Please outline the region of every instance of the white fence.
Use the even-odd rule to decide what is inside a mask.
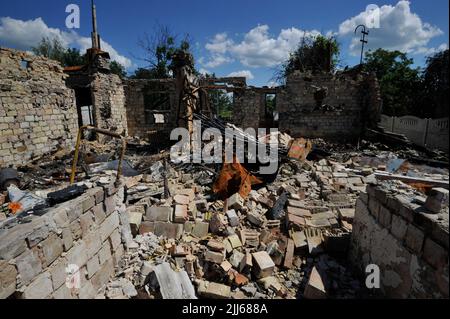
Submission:
[[[410,141],[418,145],[433,149],[438,149],[449,153],[449,118],[435,119],[423,119],[413,116],[395,117],[391,117],[384,115],[381,116],[380,126],[385,129],[385,131],[406,135]]]

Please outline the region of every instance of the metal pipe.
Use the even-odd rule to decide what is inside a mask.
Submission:
[[[72,169],[70,181],[70,184],[73,184],[75,181],[76,169],[79,157],[80,148],[82,140],[82,135],[85,130],[91,130],[97,133],[119,139],[122,141],[122,146],[121,153],[119,159],[118,165],[117,176],[115,184],[118,185],[123,169],[123,161],[126,151],[127,146],[127,142],[126,138],[117,133],[112,132],[107,130],[98,128],[88,125],[79,128],[79,129],[75,151],[73,164],[72,165]]]

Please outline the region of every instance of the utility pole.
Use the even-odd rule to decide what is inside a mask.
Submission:
[[[356,34],[359,28],[363,28],[362,29],[361,33],[362,35],[360,42],[362,42],[361,53],[360,64],[363,64],[364,48],[366,43],[367,44],[368,42],[365,37],[369,35],[369,31],[367,30],[366,26],[361,24],[362,25],[358,25],[355,30],[355,34]]]
[[[96,7],[94,3],[94,0],[91,1],[92,13],[92,26],[93,30],[91,35],[92,41],[92,49],[101,49],[101,46],[100,37],[98,33],[97,24],[97,20]]]

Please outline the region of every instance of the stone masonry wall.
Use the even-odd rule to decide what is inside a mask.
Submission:
[[[119,134],[126,133],[128,128],[125,106],[125,94],[122,81],[119,76],[112,74],[107,74],[98,72],[93,74],[92,89],[93,101],[96,123],[99,128],[110,130]]]
[[[381,291],[384,296],[391,298],[449,298],[449,269],[448,248],[449,243],[448,220],[448,213],[435,215],[429,214],[421,205],[412,203],[412,199],[400,194],[396,194],[381,185],[377,186],[369,185],[366,193],[362,193],[357,202],[356,212],[353,227],[353,231],[350,260],[362,274],[368,265],[374,264],[380,267]]]
[[[264,118],[264,95],[259,93],[254,90],[250,89],[241,89],[243,90],[236,91],[234,96],[233,117],[233,124],[234,124],[243,129],[252,128],[256,129],[260,126],[261,117]]]
[[[360,135],[364,126],[364,117],[368,112],[364,111],[365,104],[362,99],[364,78],[362,74],[351,75],[342,73],[335,75],[326,73],[314,75],[295,73],[288,77],[285,87],[280,89],[276,101],[279,114],[280,131],[289,131],[294,137],[341,139],[352,139]],[[322,102],[330,107],[317,109],[317,103],[314,95],[316,87],[328,89],[328,95]]]
[[[131,233],[128,219],[123,201],[124,189],[109,186],[90,189],[83,195],[73,200],[52,208],[44,215],[40,217],[34,217],[30,223],[21,224],[6,230],[0,230],[0,299],[10,298],[31,299],[53,298],[58,299],[92,299],[103,288],[115,271],[115,267],[131,238]],[[67,270],[70,265],[78,266],[80,277],[80,288],[70,289],[66,286]]]
[[[66,87],[64,81],[66,76],[58,62],[30,55],[24,52],[0,48],[0,167],[9,166],[19,166],[25,164],[33,159],[60,147],[66,147],[70,148],[73,146],[78,126],[74,92]]]
[[[159,131],[162,138],[169,138],[171,130],[176,127],[176,120],[177,108],[175,82],[172,78],[166,80],[129,80],[125,81],[126,110],[128,125],[128,131],[130,136],[134,136],[142,138],[149,138],[150,132]],[[148,117],[152,114],[146,114],[146,110],[144,100],[144,93],[165,93],[169,94],[170,110],[163,111],[157,110],[148,110],[149,113],[162,115],[164,118],[164,123],[148,123]],[[156,85],[156,90],[152,89]]]

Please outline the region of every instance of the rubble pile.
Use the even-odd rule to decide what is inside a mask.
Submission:
[[[202,298],[233,298],[237,299],[254,298],[354,298],[365,293],[360,282],[347,267],[345,260],[351,233],[356,199],[370,178],[346,172],[345,166],[324,159],[316,163],[308,162],[303,164],[292,162],[282,166],[276,182],[252,190],[246,200],[236,193],[223,202],[212,195],[210,186],[201,186],[196,181],[201,181],[205,171],[192,174],[172,169],[167,170],[168,197],[164,198],[164,179],[161,173],[164,166],[161,162],[155,164],[149,175],[142,175],[126,179],[128,211],[134,242],[120,263],[116,278],[107,286],[104,298],[168,298],[181,295]],[[181,278],[174,283],[165,282],[176,273]],[[130,281],[136,290],[128,289]],[[177,292],[173,287],[186,287]],[[189,293],[189,289],[196,289],[194,294]]]
[[[165,152],[149,157],[130,152],[125,158],[121,183],[125,189],[124,200],[126,207],[126,214],[133,238],[128,239],[127,250],[119,262],[114,277],[97,297],[111,299],[159,299],[231,298],[236,299],[357,298],[369,295],[364,284],[348,264],[347,255],[352,234],[356,203],[361,193],[365,193],[367,184],[376,184],[381,173],[394,180],[386,184],[406,196],[413,196],[415,201],[425,203],[429,189],[417,181],[428,179],[436,183],[448,183],[448,170],[444,169],[418,167],[394,156],[367,157],[364,153],[353,152],[344,158],[334,154],[321,159],[301,161],[291,160],[282,164],[275,182],[256,185],[244,195],[240,192],[221,198],[214,190],[214,183],[218,177],[217,168],[190,164],[172,165]],[[34,192],[24,191],[14,198],[18,190],[11,186],[0,197],[2,207],[7,209],[0,216],[1,227],[10,227],[11,221],[26,222],[27,214],[37,214],[41,208],[33,205],[38,203],[46,207],[69,200],[96,186],[107,187],[117,180],[117,163],[114,152],[102,147],[103,154],[92,154],[84,159],[77,173],[78,183],[69,187],[66,181]],[[67,179],[69,161],[67,156],[61,158],[61,166]],[[413,179],[412,188],[397,179],[400,175]],[[11,214],[11,202],[20,204],[19,214]],[[28,209],[24,209],[24,199],[34,200]]]

